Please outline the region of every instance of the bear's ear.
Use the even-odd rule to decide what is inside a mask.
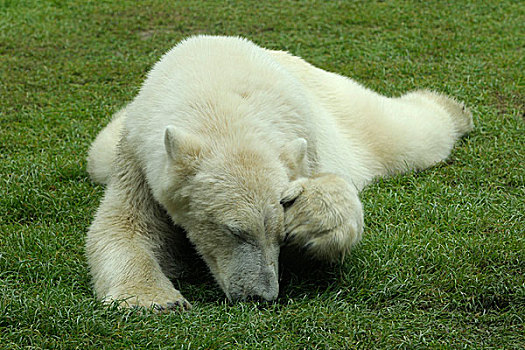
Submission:
[[[307,176],[308,171],[307,152],[307,141],[303,138],[298,138],[292,141],[285,145],[281,153],[281,158],[284,162],[289,170],[289,177],[292,179],[303,176]]]
[[[195,137],[173,126],[168,126],[165,131],[164,140],[166,151],[170,159],[174,160],[183,156],[196,156],[199,154],[201,147],[199,140]]]

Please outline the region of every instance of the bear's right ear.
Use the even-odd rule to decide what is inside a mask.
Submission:
[[[195,137],[173,126],[168,126],[165,131],[164,140],[166,151],[170,159],[175,160],[178,158],[179,160],[181,156],[186,156],[188,155],[196,157],[200,152],[201,146],[199,140]]]
[[[281,156],[280,157],[287,167],[289,172],[289,178],[293,180],[300,177],[308,176],[309,170],[308,166],[307,153],[307,141],[303,138],[298,138],[285,145],[281,152]]]

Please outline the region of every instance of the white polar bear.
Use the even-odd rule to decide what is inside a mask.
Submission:
[[[301,247],[311,258],[331,261],[339,259],[362,237],[363,214],[358,192],[375,177],[426,168],[447,158],[457,138],[473,128],[471,114],[460,102],[430,91],[415,91],[396,98],[382,96],[345,77],[319,69],[285,52],[266,50],[243,38],[229,37],[197,36],[183,41],[162,57],[150,72],[137,97],[98,135],[89,152],[88,170],[94,180],[107,184],[106,192],[87,237],[86,250],[96,294],[107,303],[116,300],[127,306],[153,306],[159,309],[190,308],[189,304],[171,282],[178,270],[178,247],[183,231],[207,264],[219,285],[231,300],[258,298],[274,301],[278,294],[278,258],[281,245],[287,244]]]

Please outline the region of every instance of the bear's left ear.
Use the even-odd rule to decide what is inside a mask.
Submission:
[[[285,164],[289,171],[289,178],[293,180],[299,177],[307,176],[309,171],[308,167],[307,152],[307,141],[303,138],[297,138],[284,146],[281,152],[280,158]]]
[[[189,134],[182,130],[173,126],[168,126],[165,131],[164,139],[164,143],[166,151],[170,159],[173,160],[181,159],[181,157],[185,157],[189,156],[192,158],[197,158],[201,150],[201,144],[199,140],[193,135]]]

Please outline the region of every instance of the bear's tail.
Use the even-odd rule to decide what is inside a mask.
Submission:
[[[123,109],[116,114],[111,121],[97,136],[95,140],[91,145],[88,153],[87,162],[87,170],[92,180],[97,183],[106,184],[109,182],[114,166],[115,156],[116,158],[117,145],[120,139],[125,116],[125,109]]]

